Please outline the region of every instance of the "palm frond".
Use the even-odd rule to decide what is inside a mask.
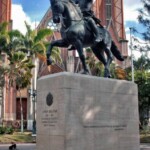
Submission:
[[[30,34],[32,31],[31,27],[25,20],[25,24],[27,31],[27,33],[25,34],[29,35],[30,35]]]
[[[5,34],[7,32],[7,28],[9,23],[7,22],[4,22],[0,23],[0,35]]]
[[[55,61],[54,62],[62,63],[62,59],[60,53],[60,49],[56,47],[54,47],[51,54],[51,58]]]
[[[41,54],[45,54],[46,49],[44,44],[42,42],[39,42],[35,43],[36,44],[32,47],[32,51],[37,55],[38,53]]]
[[[1,51],[5,51],[8,44],[9,44],[10,40],[9,36],[6,34],[2,34],[4,35],[0,35],[0,49]]]
[[[24,60],[26,56],[26,54],[22,52],[15,52],[12,56],[10,60],[10,64],[15,64],[16,62],[20,62]]]
[[[34,40],[36,42],[38,42],[44,39],[48,36],[52,35],[53,31],[50,29],[42,29],[38,31],[37,34],[37,35]]]
[[[8,34],[10,38],[10,39],[17,38],[23,38],[25,36],[18,30],[12,30],[8,32]]]

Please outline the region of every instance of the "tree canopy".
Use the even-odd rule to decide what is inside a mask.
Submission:
[[[142,34],[142,35],[144,39],[145,40],[150,42],[150,1],[148,0],[141,0],[143,4],[143,8],[139,9],[139,14],[138,19],[139,23],[143,25],[145,30]]]

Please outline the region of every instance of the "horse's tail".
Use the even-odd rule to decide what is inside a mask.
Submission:
[[[118,60],[123,61],[124,61],[124,59],[117,47],[114,42],[113,40],[111,46],[111,51],[112,53]]]

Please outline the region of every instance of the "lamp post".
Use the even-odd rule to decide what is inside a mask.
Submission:
[[[37,91],[34,89],[29,89],[28,91],[29,95],[32,99],[33,113],[32,115],[33,117],[32,132],[32,134],[36,134],[36,124],[35,111],[35,106]]]
[[[0,88],[0,124],[2,124],[3,114],[3,92],[1,86]]]
[[[132,76],[132,82],[134,82],[134,70],[133,57],[133,51],[132,47],[133,47],[132,39],[132,35],[131,35],[133,28],[132,27],[128,28],[130,29],[130,42],[131,56],[131,62]]]

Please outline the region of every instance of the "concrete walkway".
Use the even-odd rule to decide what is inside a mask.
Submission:
[[[36,144],[17,144],[17,150],[36,150]],[[141,144],[140,146],[140,150],[150,150],[150,144],[148,144],[144,143],[146,144]],[[0,144],[0,150],[9,150],[9,148],[10,144]]]
[[[29,144],[17,144],[17,150],[36,150],[36,144],[32,144],[28,143]],[[0,150],[9,150],[9,146],[12,144],[0,144]]]
[[[141,144],[140,147],[141,150],[150,150],[150,143],[144,143],[146,144]]]

